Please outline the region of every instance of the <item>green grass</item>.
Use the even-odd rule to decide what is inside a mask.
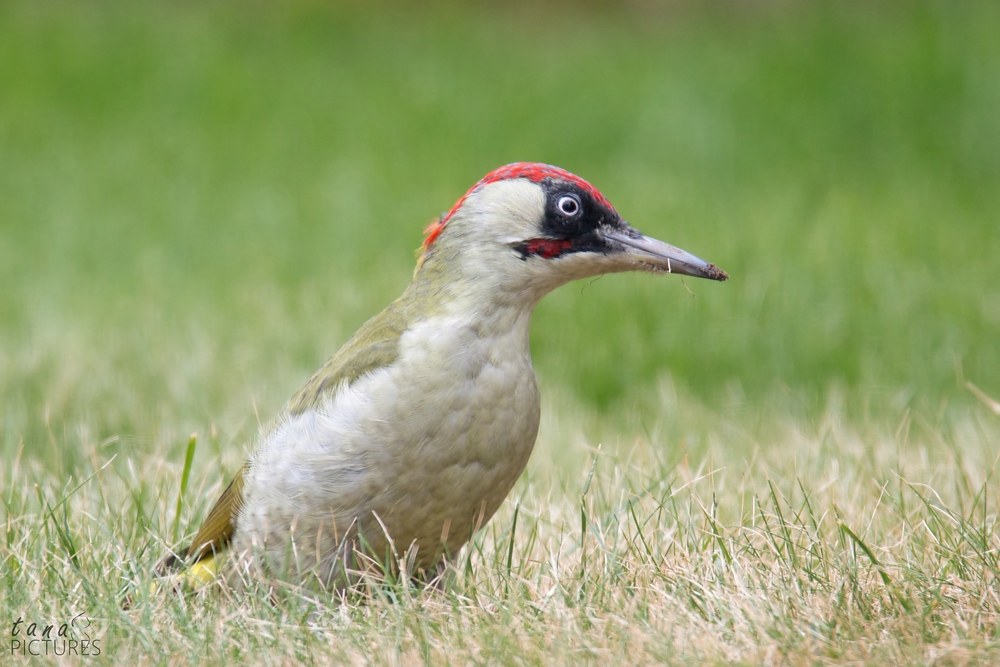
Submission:
[[[0,4],[0,519],[0,615],[55,621],[86,610],[112,662],[245,659],[401,662],[899,662],[957,664],[997,661],[996,458],[1000,419],[965,388],[966,380],[1000,398],[1000,7],[990,2],[696,4],[480,8],[444,3],[427,8],[211,3],[10,3]],[[246,440],[361,323],[398,295],[409,279],[422,228],[488,170],[514,160],[542,160],[570,169],[595,183],[635,226],[719,264],[734,277],[725,285],[677,279],[628,274],[569,286],[548,297],[536,312],[531,341],[546,415],[535,456],[510,502],[465,553],[452,591],[433,595],[388,585],[369,601],[343,605],[292,595],[281,600],[143,597],[128,614],[117,609],[120,588],[143,581],[178,529],[189,535],[238,463]],[[200,434],[187,491],[176,513],[188,436]],[[581,498],[595,456],[594,482]]]

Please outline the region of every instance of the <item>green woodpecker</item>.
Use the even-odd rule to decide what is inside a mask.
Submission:
[[[447,214],[429,227],[412,282],[397,300],[369,321],[305,384],[271,425],[260,430],[253,453],[218,500],[188,548],[163,560],[160,572],[185,563],[187,577],[203,581],[215,575],[218,554],[229,550],[227,571],[305,580],[312,578],[331,588],[349,581],[354,568],[408,553],[411,572],[433,572],[448,554],[454,554],[493,516],[526,466],[536,438],[540,415],[539,393],[529,351],[529,327],[533,309],[543,296],[569,281],[607,273],[639,270],[727,280],[726,272],[686,252],[635,231],[593,185],[561,169],[538,163],[515,163],[491,172],[466,193]]]

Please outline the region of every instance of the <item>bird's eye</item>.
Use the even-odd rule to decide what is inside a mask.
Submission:
[[[579,199],[574,195],[563,195],[557,202],[557,207],[560,213],[568,217],[574,217],[581,211],[581,205]]]

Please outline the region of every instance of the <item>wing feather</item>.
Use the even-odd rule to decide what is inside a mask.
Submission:
[[[162,559],[155,569],[161,574],[175,569],[192,558],[195,563],[224,550],[228,545],[235,530],[235,521],[242,506],[244,475],[247,468],[246,464],[238,470],[233,479],[219,498],[198,531],[190,546],[183,550],[178,554],[171,554]]]
[[[291,400],[286,408],[285,415],[298,415],[319,404],[363,376],[394,363],[399,355],[399,339],[415,319],[433,314],[440,299],[435,286],[417,288],[414,283],[409,287],[399,299],[363,325],[341,349],[320,368]],[[176,569],[185,563],[192,564],[203,561],[226,549],[234,534],[237,519],[244,500],[243,488],[245,475],[248,471],[248,462],[239,470],[212,509],[189,547],[176,554],[171,554],[161,560],[156,569],[161,574]]]

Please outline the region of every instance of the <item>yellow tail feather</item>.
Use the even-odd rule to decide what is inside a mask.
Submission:
[[[219,566],[215,555],[210,555],[195,563],[181,572],[166,578],[170,588],[196,590],[206,587],[214,581],[218,573]],[[154,593],[159,589],[160,579],[150,584],[150,594]]]
[[[218,566],[215,555],[211,555],[193,564],[181,574],[185,584],[196,589],[210,584],[215,578],[218,572]]]

